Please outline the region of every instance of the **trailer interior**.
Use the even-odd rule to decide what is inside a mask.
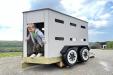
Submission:
[[[33,54],[33,46],[35,45],[33,43],[31,38],[31,36],[29,40],[27,40],[27,57],[29,57],[30,55]],[[44,22],[38,22],[38,23],[34,23],[35,27],[38,28],[44,34]],[[27,28],[27,37],[29,33]],[[44,48],[43,48],[44,49]],[[44,51],[44,50],[43,51]],[[43,55],[44,56],[44,55]]]

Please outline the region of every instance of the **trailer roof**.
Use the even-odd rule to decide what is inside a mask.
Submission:
[[[88,22],[75,17],[68,15],[58,11],[48,8],[42,8],[44,9],[39,9],[27,11],[22,12],[25,13],[37,11],[46,10],[50,10],[64,15],[77,19],[84,22],[88,23]]]

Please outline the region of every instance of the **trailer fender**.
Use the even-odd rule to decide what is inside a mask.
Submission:
[[[65,53],[69,47],[70,46],[64,46],[60,52],[62,55],[65,54]]]

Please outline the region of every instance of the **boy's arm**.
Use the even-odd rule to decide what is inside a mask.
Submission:
[[[45,39],[44,34],[40,31],[38,31],[38,35],[41,37],[43,42],[45,43]]]

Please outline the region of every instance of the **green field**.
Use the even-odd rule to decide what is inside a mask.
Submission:
[[[23,47],[22,41],[0,41],[0,52],[22,52],[22,45]]]
[[[3,52],[1,51],[6,52],[21,52],[22,51],[22,47],[17,47],[13,46],[15,47],[0,47],[0,51]]]
[[[18,56],[22,56],[22,52],[4,52],[0,53],[0,58],[5,57],[11,57]]]
[[[22,48],[22,44],[23,46],[22,41],[0,41],[0,58],[3,57],[8,57],[21,56],[22,54],[22,49],[23,47]]]

